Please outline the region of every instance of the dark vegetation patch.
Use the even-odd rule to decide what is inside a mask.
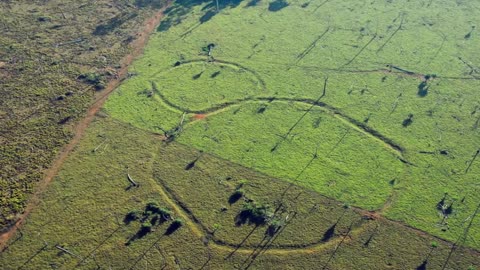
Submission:
[[[261,225],[265,225],[268,221],[273,215],[273,213],[270,206],[264,204],[260,204],[255,202],[248,202],[243,205],[243,209],[239,212],[235,219],[236,226],[240,226],[246,224],[253,224],[258,226]]]
[[[154,230],[155,226],[160,225],[172,219],[172,212],[167,208],[162,207],[156,202],[148,202],[143,211],[137,210],[133,210],[127,213],[124,218],[124,224],[128,225],[136,221],[140,223],[140,227],[136,233],[136,234],[129,238],[125,245],[130,245],[134,241],[142,238]],[[170,234],[180,227],[178,224],[174,225],[179,227],[173,230],[169,228],[176,222],[174,221],[167,230]]]
[[[123,13],[116,16],[110,19],[106,22],[103,24],[98,25],[95,29],[92,34],[94,35],[101,36],[106,35],[114,31],[119,27],[128,21],[133,19],[139,15],[135,12],[131,13]]]
[[[209,43],[208,45],[201,48],[201,50],[204,55],[208,55],[209,56],[211,55],[212,51],[215,47],[216,45],[213,43]]]
[[[78,76],[78,78],[86,83],[90,84],[94,86],[96,90],[101,90],[105,88],[106,82],[105,76],[101,74],[94,72],[87,72],[89,73],[82,74]]]
[[[411,125],[413,122],[413,114],[409,114],[407,118],[403,120],[402,125],[403,127],[407,127]]]
[[[245,7],[251,7],[256,6],[262,1],[260,0],[252,0],[248,2]]]
[[[417,95],[421,97],[425,97],[428,93],[429,86],[427,82],[428,81],[422,81],[418,86],[418,90]]]
[[[0,67],[4,61],[8,65],[0,68],[0,94],[1,98],[0,135],[0,198],[0,232],[6,229],[18,218],[35,186],[44,176],[43,170],[49,167],[58,152],[73,136],[72,129],[64,127],[76,122],[84,113],[92,101],[93,89],[101,90],[112,76],[105,73],[106,68],[116,73],[121,58],[131,51],[121,43],[135,34],[145,18],[151,16],[152,11],[148,9],[140,9],[123,1],[117,1],[114,6],[106,3],[110,1],[93,1],[86,6],[76,1],[66,0],[62,1],[0,1],[0,21],[2,37],[0,43]],[[89,70],[95,71],[98,75],[85,73]],[[78,79],[78,74],[83,74],[85,79]],[[97,35],[91,35],[94,30]],[[31,36],[31,40],[24,37]]]
[[[266,110],[268,106],[269,105],[264,104],[260,106],[257,111],[258,114],[263,114]]]
[[[150,8],[159,9],[163,7],[165,3],[165,1],[161,0],[135,0],[134,4],[135,4],[136,7],[143,8]]]
[[[268,10],[272,12],[276,12],[281,10],[289,5],[287,1],[283,0],[276,0],[274,1],[269,3]]]
[[[180,24],[188,15],[193,8],[200,5],[205,5],[202,9],[203,15],[199,19],[199,24],[205,23],[212,19],[217,13],[226,8],[234,8],[238,6],[243,0],[231,0],[219,1],[193,0],[181,0],[175,2],[172,6],[165,11],[166,17],[162,21],[157,30],[161,32],[167,31],[169,29],[173,26]],[[194,30],[198,25],[186,32],[188,33]]]

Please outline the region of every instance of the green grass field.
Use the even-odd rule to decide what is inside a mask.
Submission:
[[[303,3],[295,2],[277,12],[268,11],[269,4],[261,2],[256,6],[248,7],[242,4],[235,8],[226,8],[206,22],[199,22],[203,13],[195,6],[188,17],[173,7],[167,18],[176,18],[182,22],[156,34],[142,58],[137,61],[133,70],[136,75],[127,81],[106,105],[107,111],[114,117],[138,127],[161,133],[178,125],[184,112],[188,114],[178,141],[273,176],[305,186],[329,197],[366,209],[379,210],[387,217],[404,222],[438,236],[454,241],[463,234],[466,224],[478,205],[478,162],[471,162],[480,144],[478,124],[480,113],[476,89],[480,86],[474,63],[478,62],[474,32],[468,36],[477,7],[473,2],[450,6],[448,2],[391,3],[379,1],[359,3],[326,1],[324,5],[313,2],[304,7]],[[477,219],[466,240],[468,246],[479,247],[480,232]],[[445,222],[437,206],[447,192],[445,205],[453,208]],[[209,44],[214,44],[210,58],[207,54]],[[324,81],[328,80],[323,97]]]
[[[219,2],[219,13],[214,3],[177,1],[166,12],[166,16],[149,42],[143,55],[132,66],[129,77],[111,96],[81,142],[18,234],[0,256],[0,264],[6,269],[109,269],[466,269],[471,270],[480,268],[480,237],[479,200],[480,151],[479,46],[474,17],[480,16],[480,5],[472,1],[340,1],[328,0]],[[173,217],[164,219],[146,205],[153,202]],[[181,219],[181,227],[175,227],[175,218]]]
[[[280,195],[289,186],[288,182],[273,178],[239,165],[174,142],[165,144],[159,136],[103,116],[93,122],[81,143],[65,164],[63,168],[25,224],[0,255],[1,269],[158,269],[279,269],[412,269],[424,265],[432,269],[476,269],[480,264],[478,251],[459,246],[452,251],[452,244],[398,223],[381,218],[373,219],[365,212],[345,205],[298,186],[291,186],[281,201],[282,205],[276,216],[287,220],[273,237],[265,237],[269,225],[241,224],[236,226],[236,218],[246,198],[277,208]],[[139,236],[141,225],[138,221],[126,222],[127,214],[135,210],[142,211],[149,202],[156,202],[159,206],[170,210],[172,217],[183,219],[183,226],[171,233],[167,233],[172,221],[154,224],[150,233]],[[230,198],[239,185],[244,191],[244,198],[232,202]],[[140,186],[132,188],[127,178],[127,173]]]

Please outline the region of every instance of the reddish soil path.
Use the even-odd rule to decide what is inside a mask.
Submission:
[[[141,55],[150,35],[156,28],[163,16],[163,12],[169,5],[168,3],[167,6],[157,12],[150,18],[146,20],[140,32],[136,34],[136,39],[130,44],[132,51],[121,60],[121,68],[119,69],[115,78],[109,82],[104,91],[95,96],[94,101],[84,117],[73,129],[74,135],[73,139],[63,148],[54,161],[51,167],[46,171],[45,176],[42,181],[37,184],[36,191],[32,194],[28,203],[23,213],[12,227],[7,231],[0,235],[0,252],[4,251],[7,247],[6,245],[10,238],[14,236],[19,227],[24,223],[29,214],[40,202],[40,195],[45,191],[49,184],[57,174],[66,159],[80,141],[84,134],[87,128],[94,118],[96,113],[100,110],[110,94],[115,90],[126,77],[129,67],[135,58]]]

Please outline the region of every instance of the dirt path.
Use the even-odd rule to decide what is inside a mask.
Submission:
[[[169,5],[168,3],[167,6],[157,12],[150,18],[146,20],[141,31],[137,33],[136,38],[130,45],[132,49],[131,53],[125,56],[121,61],[121,68],[119,69],[115,78],[109,82],[104,91],[95,96],[94,101],[84,117],[73,129],[74,135],[73,139],[63,148],[54,161],[52,165],[46,172],[45,176],[42,181],[37,184],[36,191],[32,194],[28,203],[23,213],[12,227],[7,231],[0,235],[0,252],[6,249],[6,244],[15,234],[25,221],[29,214],[40,202],[40,196],[46,189],[58,172],[66,159],[83,137],[87,128],[94,118],[96,113],[100,110],[110,94],[115,90],[126,77],[129,67],[135,58],[141,55],[150,35],[156,28],[163,16],[163,12]]]

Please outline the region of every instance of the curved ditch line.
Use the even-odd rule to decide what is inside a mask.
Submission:
[[[195,216],[194,220],[190,215],[192,212],[185,204],[177,199],[162,182],[152,178],[151,180],[154,182],[156,189],[169,205],[170,204],[175,212],[179,214],[186,223],[192,232],[199,238],[212,235],[206,228],[204,231],[205,226]],[[261,252],[264,253],[278,255],[301,254],[310,254],[327,250],[331,247],[334,247],[342,241],[342,236],[339,236],[334,239],[327,242],[322,242],[308,246],[302,245],[298,245],[294,247],[290,246],[283,248],[270,248]],[[388,218],[374,211],[370,211],[356,207],[351,208],[363,217],[386,222],[387,224],[392,223],[406,229],[411,230],[423,236],[431,237],[446,244],[453,244],[453,242],[407,224],[404,222]],[[209,246],[224,251],[245,254],[250,254],[254,249],[254,247],[238,247],[238,245],[226,243],[218,239],[210,239],[214,241]],[[344,241],[350,241],[365,232],[368,228],[370,223],[366,222],[350,232],[351,239],[347,239]],[[480,255],[480,251],[467,246],[462,246],[468,253]],[[336,200],[320,194],[319,195],[331,200]],[[226,160],[216,156],[216,158]],[[263,175],[263,173],[257,172]]]
[[[159,71],[151,75],[150,78],[151,79],[156,76],[169,71],[180,68],[187,64],[200,63],[204,63],[219,64],[227,66],[233,66],[234,68],[241,69],[245,70],[254,75],[255,78],[260,82],[261,86],[261,90],[266,91],[266,83],[256,71],[252,69],[237,63],[229,61],[216,59],[212,58],[201,58],[197,59],[194,59],[182,61],[177,62],[174,67]]]
[[[174,191],[167,186],[162,179],[158,178],[158,180],[152,179],[156,185],[158,191],[165,200],[185,221],[195,235],[200,238],[208,236],[214,247],[230,252],[250,253],[255,250],[258,244],[238,246],[240,244],[235,244],[224,241],[214,237],[208,229],[193,213],[175,194]],[[303,244],[282,245],[274,248],[269,248],[263,252],[269,254],[279,254],[302,253],[309,254],[312,252],[316,252],[325,250],[335,246],[341,241],[341,235],[327,242],[319,241]],[[366,231],[367,223],[366,223],[351,231],[352,234],[357,236]]]
[[[247,97],[242,99],[238,99],[213,106],[209,108],[198,110],[192,110],[178,105],[168,100],[158,89],[154,89],[161,100],[164,103],[170,107],[182,112],[196,114],[205,114],[210,115],[221,112],[229,107],[243,103],[252,102],[272,102],[276,101],[285,102],[295,102],[307,104],[319,107],[329,112],[347,124],[383,143],[396,152],[402,162],[411,165],[413,165],[403,158],[403,153],[405,149],[391,139],[385,136],[378,131],[355,119],[345,114],[336,108],[323,102],[305,98],[305,99],[298,98],[278,97]],[[194,121],[190,123],[197,122]]]
[[[366,219],[371,219],[385,222],[388,224],[394,224],[406,229],[411,230],[419,235],[431,237],[434,239],[449,245],[453,245],[452,241],[432,234],[428,232],[410,225],[402,221],[396,220],[383,216],[381,211],[369,210],[354,206],[351,206],[351,209]],[[154,179],[153,179],[159,192],[160,192],[178,213],[183,213],[183,210],[178,208],[175,200],[169,197],[169,193],[165,192],[163,184]],[[274,252],[281,254],[293,253],[295,252],[309,254],[317,249],[290,249],[274,249]],[[468,246],[461,246],[467,251],[472,254],[478,254],[480,257],[480,251]],[[344,203],[335,199],[316,192],[312,191],[319,196],[338,203],[339,205]],[[258,174],[268,177],[270,176],[260,171],[237,164],[239,166],[254,171]],[[227,246],[217,245],[211,245],[223,250],[232,251],[232,249]],[[213,154],[207,154],[209,155],[226,162],[232,163],[231,161]],[[248,253],[252,251],[251,249],[243,248],[239,248],[237,252],[241,251],[241,253]],[[358,236],[362,232],[352,231],[352,236]],[[196,229],[197,233],[201,231],[194,225],[193,225],[192,231]],[[273,177],[273,181],[285,181]],[[337,238],[326,243],[342,240]],[[190,147],[191,146],[175,142],[186,147]],[[186,216],[182,215],[185,220],[190,221]],[[321,244],[317,251],[323,250]],[[369,225],[367,222],[365,226]],[[305,188],[300,186],[299,186],[301,188]]]

